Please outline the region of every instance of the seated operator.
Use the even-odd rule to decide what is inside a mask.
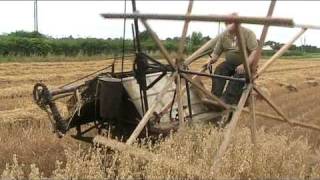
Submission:
[[[217,42],[213,49],[211,56],[208,60],[207,66],[211,68],[211,64],[215,63],[218,59],[222,53],[225,53],[225,61],[218,65],[215,70],[214,74],[226,76],[232,76],[238,78],[245,78],[245,72],[244,67],[242,63],[243,59],[241,55],[237,41],[236,32],[236,28],[234,25],[227,33],[218,38]],[[228,85],[224,91],[226,80],[219,78],[212,78],[212,93],[228,104],[237,104],[240,98],[243,91],[244,82],[234,81],[229,81]],[[246,43],[245,43],[248,53],[248,61],[249,67],[253,61],[258,45],[255,33],[247,28],[240,26],[239,29],[243,34],[244,39]],[[232,13],[233,16],[238,16],[237,13]],[[226,22],[226,26],[230,25],[230,22]]]

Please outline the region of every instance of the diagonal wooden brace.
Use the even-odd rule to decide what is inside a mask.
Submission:
[[[163,97],[172,84],[177,75],[177,72],[175,72],[167,81],[165,85],[161,91],[159,93],[153,103],[145,114],[144,116],[139,123],[136,128],[133,132],[129,138],[126,143],[127,144],[129,145],[133,143],[139,135],[149,120],[153,114],[154,111],[157,106],[161,101],[160,101]]]
[[[188,29],[189,23],[190,21],[189,20],[185,20],[183,28],[181,37],[179,42],[178,49],[178,55],[177,59],[178,61],[182,61],[184,49],[184,46],[185,42]],[[189,3],[187,11],[186,16],[190,15],[192,10],[193,4],[193,0],[190,0]]]
[[[280,50],[275,54],[260,68],[255,76],[255,78],[256,78],[264,72],[265,72],[268,67],[277,59],[285,53],[291,46],[300,36],[306,32],[307,28],[302,28],[300,32],[293,37],[290,41],[283,46],[282,46]]]
[[[212,94],[212,93],[207,90],[197,82],[191,78],[186,75],[182,73],[180,75],[188,81],[193,85],[200,90],[207,96],[218,103],[220,106],[226,109],[230,109],[230,106],[225,103],[216,96]]]
[[[163,55],[164,57],[167,61],[172,67],[172,68],[176,69],[175,64],[173,61],[172,57],[170,55],[157,35],[152,29],[145,19],[141,19],[142,24],[143,24],[149,33],[150,33],[151,37],[154,41],[158,47],[160,51]]]
[[[291,123],[291,121],[289,119],[281,110],[272,100],[263,93],[263,91],[262,91],[256,86],[253,87],[256,92],[264,99],[267,103],[268,104],[274,109],[276,113],[280,115],[283,119],[289,123]]]

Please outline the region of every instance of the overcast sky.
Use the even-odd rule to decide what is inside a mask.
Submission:
[[[124,1],[44,1],[38,0],[39,30],[41,33],[55,37],[63,37],[71,35],[74,37],[87,37],[108,38],[121,37],[123,29],[123,20],[116,20],[104,19],[98,14],[105,13],[123,13],[124,9]],[[33,31],[33,1],[0,1],[0,34],[20,30]],[[192,13],[195,14],[224,14],[233,12],[237,12],[241,15],[252,16],[266,16],[270,1],[199,1],[195,0]],[[295,23],[320,25],[320,1],[278,1],[275,8],[274,17],[280,17],[293,18]],[[185,14],[188,5],[188,1],[141,1],[137,0],[137,9],[142,13],[174,13]],[[169,21],[150,20],[150,24],[154,30],[158,33],[161,38],[180,36],[183,23],[176,21]],[[300,29],[271,27],[267,39],[285,43],[297,33]],[[218,33],[218,23],[209,23],[191,22],[189,28],[189,34],[193,31],[199,31],[206,35],[213,37]],[[320,30],[308,30],[303,37],[296,42],[299,46],[302,42],[305,37],[307,44],[320,46]],[[254,30],[258,38],[261,32],[262,26],[252,25],[243,25]],[[131,21],[127,21],[127,38],[131,38]],[[132,12],[131,7],[131,1],[127,0],[127,12]],[[225,27],[222,23],[220,27]],[[145,29],[141,26],[141,30]]]

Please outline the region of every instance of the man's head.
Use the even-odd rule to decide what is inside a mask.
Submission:
[[[238,13],[236,12],[232,12],[234,13],[229,14],[229,16],[238,17]],[[233,23],[232,21],[226,21],[225,24],[227,26]],[[230,28],[230,32],[232,33],[235,32],[235,28],[234,26],[231,30]]]

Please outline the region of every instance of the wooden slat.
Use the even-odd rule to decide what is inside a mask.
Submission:
[[[133,132],[129,138],[126,143],[127,144],[129,145],[133,143],[139,135],[149,120],[153,114],[154,111],[157,106],[161,101],[162,96],[165,94],[170,87],[177,75],[177,73],[175,73],[167,80],[166,84],[161,91],[160,91],[155,100],[139,123],[136,128]]]
[[[251,80],[252,79],[251,75],[250,66],[248,60],[248,54],[246,44],[246,40],[244,39],[243,32],[241,30],[241,26],[238,24],[236,24],[236,33],[238,45],[240,52],[241,55],[243,60],[242,64],[243,64],[247,78]]]
[[[213,100],[217,101],[218,104],[222,107],[226,109],[229,109],[230,107],[216,96],[212,94],[212,93],[208,91],[202,86],[197,82],[186,75],[185,74],[181,74],[181,76],[187,80],[193,85],[200,90],[207,96]]]
[[[286,52],[291,46],[301,35],[305,33],[307,29],[305,27],[304,29],[300,29],[302,30],[297,34],[287,43],[283,46],[282,46],[280,50],[278,51],[268,60],[266,62],[258,71],[255,77],[257,77],[263,73],[272,63]]]
[[[264,44],[269,28],[270,25],[269,24],[265,24],[263,27],[263,29],[260,38],[257,50],[256,50],[257,52],[253,55],[255,56],[251,64],[252,75],[253,74],[255,74],[259,61],[260,60],[262,51]],[[271,0],[271,2],[268,10],[267,17],[272,17],[272,13],[273,14],[276,2],[276,0]]]
[[[185,20],[183,28],[181,37],[179,42],[178,49],[178,55],[177,59],[178,61],[182,60],[183,57],[184,47],[185,42],[188,29],[189,23],[191,21]],[[192,10],[193,4],[193,0],[189,0],[188,8],[187,11],[186,16],[190,15]]]

